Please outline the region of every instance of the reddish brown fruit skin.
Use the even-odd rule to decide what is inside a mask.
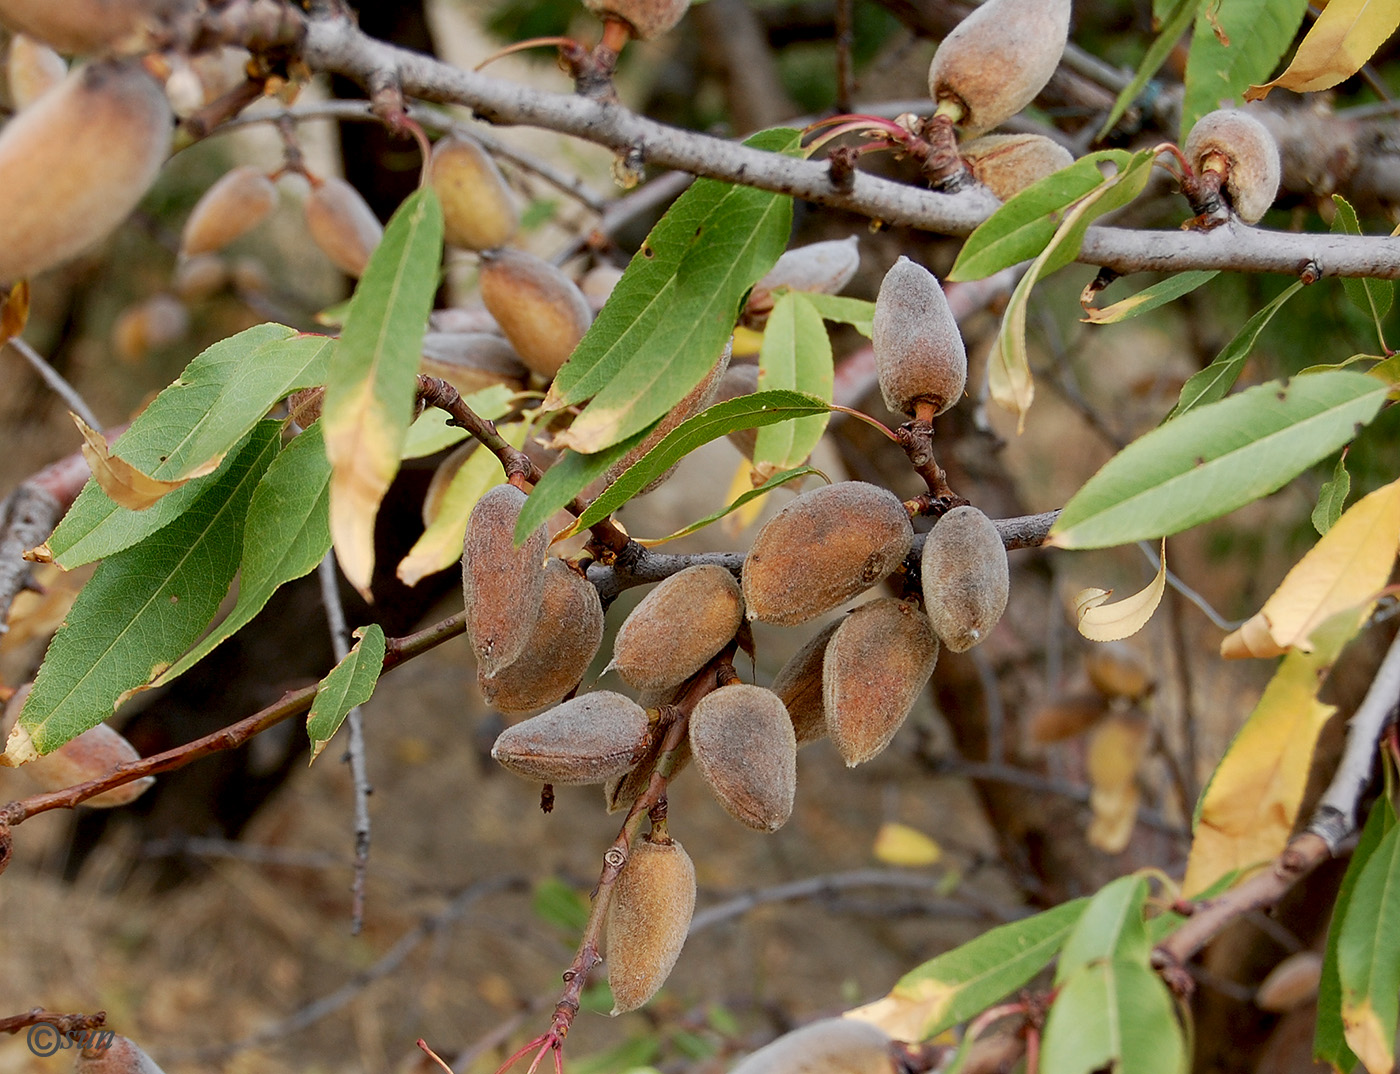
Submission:
[[[971,505],[954,509],[939,519],[927,537],[921,560],[922,585],[927,613],[941,641],[953,652],[963,652],[985,639],[1004,612],[1009,596],[1009,568],[1005,548],[993,522]]]
[[[557,268],[535,256],[518,250],[501,249],[483,252],[479,279],[482,300],[526,366],[545,379],[552,379],[589,327],[592,315],[588,302],[576,285]]]
[[[940,645],[927,617],[911,604],[891,598],[879,598],[859,607],[839,625],[827,648],[823,668],[823,694],[828,734],[850,768],[871,759],[886,748],[907,716],[934,669]]]
[[[613,17],[627,23],[633,37],[640,40],[648,40],[669,31],[679,22],[688,8],[690,0],[584,0],[585,6],[598,17]]]
[[[628,697],[608,691],[596,691],[572,699],[503,731],[492,748],[492,757],[509,770],[523,777],[553,784],[570,785],[601,783],[620,775],[637,762],[649,744],[647,712]]]
[[[373,211],[356,189],[343,179],[331,177],[314,187],[304,206],[305,217],[311,238],[333,264],[348,275],[358,278],[363,273],[371,255],[383,236],[383,228]]]
[[[1045,177],[1073,164],[1074,158],[1068,150],[1047,136],[1031,134],[987,135],[961,145],[959,152],[977,180],[987,187],[1003,202]]]
[[[463,569],[466,630],[483,675],[492,676],[515,660],[524,650],[534,626],[543,593],[548,536],[545,527],[538,527],[521,547],[514,547],[515,524],[527,495],[510,484],[494,487],[476,504],[469,518],[464,544]]]
[[[549,560],[538,615],[522,656],[492,676],[477,676],[486,701],[504,713],[526,712],[558,701],[580,682],[602,643],[604,614],[596,588],[558,558]]]
[[[994,128],[1027,106],[1046,84],[1057,67],[1067,39],[1072,0],[988,0],[965,18],[941,43],[929,67],[929,91],[936,105],[948,100],[960,103],[965,113],[956,125],[969,138]]]
[[[830,640],[843,621],[836,620],[821,629],[787,662],[774,679],[770,689],[780,697],[792,720],[798,747],[825,737],[827,732],[823,694],[823,668],[825,651]]]
[[[777,696],[766,688],[741,683],[724,687],[705,696],[691,713],[689,732],[691,747],[697,764],[722,806],[737,820],[760,831],[776,831],[791,815],[795,792],[797,747],[791,719]]]
[[[8,85],[12,104],[18,111],[26,107],[45,92],[61,84],[68,72],[67,64],[60,55],[49,46],[23,33],[18,33],[11,38],[6,64]]]
[[[913,533],[907,512],[899,498],[887,490],[862,482],[842,482],[813,490],[797,497],[762,527],[742,567],[742,586],[748,618],[783,625],[796,625],[829,611],[879,582],[895,570],[912,547]]]
[[[901,256],[885,276],[878,294],[873,321],[872,344],[880,387],[886,404],[892,412],[913,416],[919,403],[932,404],[935,415],[946,410],[959,400],[966,385],[967,361],[964,343],[941,286],[929,270]]]
[[[256,226],[272,212],[277,203],[277,190],[271,180],[259,169],[249,166],[240,166],[225,174],[200,198],[185,224],[181,242],[181,255],[187,257],[219,251]]]
[[[728,570],[714,565],[696,565],[681,571],[660,583],[637,605],[617,633],[612,665],[629,685],[644,690],[659,690],[678,685],[696,673],[732,639],[742,623],[742,599],[738,584]]]
[[[892,1040],[885,1031],[869,1023],[849,1018],[832,1018],[815,1022],[784,1035],[749,1056],[732,1070],[730,1074],[894,1074],[898,1069],[892,1049]]]
[[[474,140],[459,136],[449,136],[438,141],[433,147],[429,167],[430,183],[438,195],[443,209],[445,241],[450,245],[480,251],[502,246],[512,238],[518,226],[518,213],[501,173],[489,155]]]
[[[1277,142],[1261,122],[1243,110],[1224,109],[1210,113],[1198,120],[1187,139],[1184,152],[1197,174],[1209,167],[1223,172],[1226,192],[1237,215],[1246,223],[1256,223],[1274,202],[1281,179],[1281,162]]]
[[[7,209],[0,217],[0,285],[38,273],[74,257],[115,229],[131,212],[155,179],[169,147],[172,113],[161,89],[139,64],[101,60],[73,70],[67,78],[13,118],[0,133],[0,186]]]
[[[679,842],[654,835],[633,845],[615,884],[606,923],[608,977],[614,999],[613,1016],[640,1008],[661,988],[673,968],[683,946],[694,910],[696,887],[694,864]]]

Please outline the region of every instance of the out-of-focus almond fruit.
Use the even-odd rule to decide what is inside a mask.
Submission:
[[[44,93],[60,84],[68,73],[67,64],[55,50],[26,34],[18,33],[11,39],[7,59],[7,79],[11,102],[17,110],[25,108]]]
[[[1074,692],[1043,705],[1034,712],[1029,721],[1027,732],[1030,741],[1036,744],[1047,744],[1066,740],[1084,733],[1096,724],[1108,712],[1108,703],[1101,694],[1091,691]]]
[[[432,148],[429,166],[429,179],[442,204],[445,240],[449,245],[479,251],[503,246],[515,234],[519,218],[515,203],[495,162],[475,140],[460,135],[441,138]]]
[[[1273,1012],[1283,1013],[1294,1009],[1313,999],[1317,994],[1323,967],[1323,957],[1315,951],[1299,951],[1285,958],[1267,975],[1257,991],[1255,1002],[1260,1009]]]
[[[156,177],[169,147],[172,114],[161,88],[139,64],[103,60],[75,69],[64,81],[14,117],[0,133],[0,190],[4,191],[6,210],[0,221],[0,284],[33,275],[75,256],[111,232],[129,215]]]
[[[177,264],[171,286],[177,297],[186,302],[194,302],[206,299],[221,291],[229,282],[230,277],[228,268],[221,257],[211,254],[182,259]]]
[[[481,257],[480,284],[481,299],[527,367],[545,379],[552,379],[589,327],[593,315],[587,300],[574,282],[556,267],[537,257],[519,250],[499,249],[484,252]]]
[[[823,695],[823,668],[825,651],[832,636],[841,625],[843,620],[836,620],[821,629],[799,649],[777,674],[770,688],[782,701],[792,720],[797,743],[799,747],[824,737],[827,733]]]
[[[1129,646],[1120,641],[1093,645],[1086,657],[1085,670],[1093,687],[1108,699],[1122,697],[1133,701],[1140,700],[1153,690],[1155,683],[1150,671],[1139,654]]]
[[[383,237],[383,226],[360,193],[346,181],[338,177],[329,177],[313,188],[304,205],[306,223],[312,239],[332,263],[344,273],[357,278],[363,273],[371,255]]]
[[[885,1031],[867,1022],[851,1018],[830,1018],[812,1023],[782,1036],[750,1055],[735,1067],[730,1074],[898,1074],[892,1039]]]
[[[926,269],[902,255],[884,278],[877,298],[873,320],[872,345],[880,387],[888,409],[913,416],[918,403],[932,403],[935,414],[945,411],[960,399],[966,383],[967,365],[965,346],[955,320],[938,280]]]
[[[584,0],[585,6],[598,17],[611,17],[619,19],[627,24],[633,37],[642,40],[648,40],[671,30],[684,15],[689,6],[690,0]]]
[[[420,372],[446,380],[465,395],[498,384],[520,390],[530,374],[510,344],[500,336],[482,332],[462,333],[429,331],[423,336]]]
[[[962,505],[940,518],[928,535],[921,558],[922,586],[927,613],[940,639],[952,651],[962,653],[984,640],[1003,614],[1009,597],[1009,566],[1005,547],[993,522],[976,507]]]
[[[1034,134],[987,135],[959,146],[959,152],[977,180],[987,187],[1002,201],[1008,201],[1018,193],[1043,178],[1073,164],[1074,157],[1066,148],[1046,136]]]
[[[742,588],[749,618],[782,625],[798,625],[834,608],[883,580],[898,567],[912,546],[913,530],[902,502],[892,492],[867,483],[851,481],[824,486],[797,496],[762,527],[743,565]]]
[[[230,270],[230,278],[237,293],[241,295],[249,294],[253,295],[265,293],[270,289],[271,281],[267,270],[260,260],[252,257],[239,257],[233,263]]]
[[[486,333],[501,336],[499,325],[483,306],[451,307],[433,311],[429,317],[429,331],[452,334],[465,333]]]
[[[609,983],[614,997],[613,1016],[640,1008],[661,988],[678,959],[693,915],[696,893],[694,864],[679,842],[654,835],[633,845],[614,886],[606,920],[606,953]]]
[[[492,757],[513,773],[542,782],[565,785],[603,783],[633,767],[649,745],[649,724],[646,711],[629,698],[610,691],[595,691],[564,702],[547,711],[507,728],[497,739],[491,751]]]
[[[1278,145],[1266,127],[1244,110],[1225,109],[1212,112],[1198,120],[1188,136],[1184,151],[1195,172],[1216,171],[1223,175],[1225,191],[1235,212],[1246,223],[1256,223],[1274,202],[1281,179],[1281,165]]]
[[[823,665],[823,698],[828,734],[849,767],[872,759],[887,746],[908,715],[935,667],[940,645],[927,617],[912,604],[891,598],[878,598],[857,608],[840,623],[826,649]]]
[[[182,234],[180,253],[186,257],[219,251],[262,222],[276,207],[278,196],[276,186],[265,173],[254,167],[245,165],[232,169],[211,186],[199,200],[187,220]]]
[[[690,742],[696,763],[722,806],[737,820],[760,831],[776,831],[791,814],[795,794],[797,745],[792,721],[778,696],[760,686],[738,683],[708,693],[692,710],[689,730]]]
[[[852,236],[847,239],[824,241],[795,248],[784,253],[769,272],[753,288],[741,318],[742,323],[756,330],[762,328],[772,307],[774,292],[781,288],[796,291],[836,294],[848,284],[858,269],[860,257],[857,236]]]
[[[189,314],[182,302],[169,294],[158,294],[129,307],[120,314],[112,329],[113,346],[118,356],[125,361],[136,361],[152,351],[179,342],[188,334],[190,323]]]
[[[129,1039],[106,1030],[93,1030],[89,1044],[76,1053],[74,1068],[75,1074],[163,1074],[162,1070],[147,1053]]]
[[[601,309],[624,274],[624,269],[608,264],[599,264],[590,269],[582,278],[578,285],[595,314]]]
[[[114,49],[138,51],[146,44],[149,32],[178,13],[193,6],[189,0],[40,0],[0,0],[0,23],[23,32],[63,53],[98,53]]]
[[[932,60],[928,77],[930,94],[936,105],[951,103],[962,113],[955,125],[970,138],[1000,125],[1031,102],[1053,75],[1067,42],[1072,0],[988,0],[969,14],[940,44]]]
[[[729,571],[717,565],[697,565],[687,568],[662,581],[636,606],[617,633],[612,665],[626,682],[639,689],[656,690],[678,685],[696,673],[732,639],[742,623],[742,599],[738,583]]]
[[[479,676],[479,684],[487,703],[506,713],[526,712],[558,701],[580,682],[601,645],[605,616],[596,588],[561,560],[551,558],[548,563],[539,612],[523,656],[492,676]]]
[[[463,567],[466,630],[478,662],[480,675],[495,675],[522,654],[533,630],[544,587],[548,535],[544,525],[536,529],[520,548],[514,545],[515,524],[527,497],[524,492],[506,483],[492,489],[475,505],[469,518],[464,544]]]

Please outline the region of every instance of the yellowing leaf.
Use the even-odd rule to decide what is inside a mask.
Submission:
[[[869,1023],[883,1029],[893,1038],[905,1040],[921,1040],[927,1026],[941,1021],[952,1002],[957,998],[961,990],[957,984],[947,984],[939,980],[923,979],[912,986],[847,1012],[844,1016]]]
[[[1371,601],[1388,580],[1400,543],[1400,479],[1369,494],[1349,508],[1290,572],[1257,614],[1221,642],[1221,653],[1225,658],[1273,657],[1293,648],[1306,652],[1312,649],[1311,635],[1325,622],[1347,609],[1356,609],[1358,626],[1368,613]]]
[[[1093,641],[1108,642],[1121,640],[1134,634],[1144,626],[1158,607],[1166,586],[1165,540],[1163,540],[1158,572],[1150,584],[1137,593],[1111,604],[1105,603],[1112,592],[1096,588],[1087,588],[1079,592],[1074,599],[1078,630],[1081,635]]]
[[[887,821],[879,829],[873,847],[873,853],[878,860],[890,865],[910,867],[917,867],[935,864],[942,858],[942,850],[939,844],[927,835],[909,826]]]
[[[1252,713],[1235,738],[1213,776],[1200,807],[1183,886],[1183,895],[1193,897],[1234,871],[1252,868],[1276,856],[1285,846],[1295,823],[1317,735],[1336,708],[1318,701],[1316,695],[1333,652],[1289,652]]]
[[[183,486],[193,479],[211,473],[219,467],[223,458],[221,454],[196,467],[178,479],[164,480],[151,477],[124,460],[111,454],[104,437],[75,414],[70,414],[84,439],[81,450],[98,484],[110,499],[121,507],[136,511],[146,510],[167,494]]]
[[[25,280],[19,280],[0,304],[0,345],[20,335],[25,329],[29,311],[29,283]]]
[[[1302,93],[1323,90],[1336,85],[1357,72],[1400,25],[1400,5],[1393,0],[1331,0],[1305,37],[1288,67],[1281,75],[1267,84],[1250,86],[1243,94],[1246,101],[1262,99],[1276,86]]]
[[[721,531],[728,537],[736,537],[756,522],[763,510],[765,501],[757,497],[748,501],[725,517],[721,523]],[[731,503],[755,487],[754,476],[756,472],[748,460],[741,460],[736,469],[729,488],[724,498],[725,503]]]
[[[736,358],[757,356],[760,352],[763,338],[763,332],[753,330],[740,325],[735,328],[733,334],[732,357]]]
[[[1370,1074],[1386,1074],[1394,1069],[1394,1048],[1393,1035],[1387,1032],[1370,1001],[1365,1000],[1344,1013],[1343,1019],[1346,1042]]]
[[[1130,784],[1119,789],[1110,791],[1090,790],[1090,802],[1093,818],[1086,833],[1086,838],[1091,845],[1107,854],[1119,854],[1126,848],[1135,829],[1140,798],[1140,792],[1136,784]]]
[[[1087,769],[1091,785],[1100,790],[1117,791],[1132,784],[1146,755],[1150,741],[1150,727],[1145,717],[1139,714],[1123,713],[1110,716],[1096,728],[1090,742],[1087,760]]]
[[[332,464],[329,517],[337,558],[346,576],[362,594],[367,596],[374,563],[374,524],[380,502],[398,470],[400,448],[405,425],[383,414],[371,381],[362,382],[334,413],[328,411],[323,419],[326,453]]]

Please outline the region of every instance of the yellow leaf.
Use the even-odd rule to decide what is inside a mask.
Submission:
[[[756,497],[724,517],[721,523],[721,530],[726,536],[736,537],[755,522],[762,512],[765,505],[764,497]],[[736,470],[723,502],[731,503],[757,486],[754,480],[756,472],[748,460],[741,460]]]
[[[19,335],[25,330],[29,311],[29,283],[25,280],[20,280],[12,288],[0,306],[0,346]]]
[[[1344,1002],[1342,1014],[1346,1042],[1370,1074],[1392,1074],[1395,1060],[1393,1034],[1385,1029],[1383,1021],[1377,1014],[1368,997],[1354,1006],[1349,1006]]]
[[[1008,309],[1007,319],[989,354],[987,372],[989,394],[993,401],[1004,409],[1017,415],[1018,421],[1017,430],[1018,436],[1023,431],[1025,418],[1034,398],[1034,380],[1029,367],[1025,341],[1025,308],[1023,304]]]
[[[910,867],[920,867],[934,864],[942,858],[942,849],[936,841],[914,828],[894,822],[885,822],[879,829],[873,847],[873,853],[878,860],[890,865]]]
[[[332,470],[329,487],[329,513],[330,529],[338,562],[346,577],[367,601],[374,564],[374,525],[380,502],[397,472],[401,445],[391,430],[391,422],[374,395],[372,378],[366,380],[333,411],[323,413],[325,448]]]
[[[739,325],[734,331],[732,350],[732,357],[736,358],[756,356],[760,353],[763,336],[763,333]]]
[[[192,479],[212,473],[222,463],[223,455],[217,456],[174,480],[164,480],[151,477],[123,459],[112,455],[102,434],[88,426],[78,415],[69,413],[85,440],[81,450],[98,484],[110,499],[122,507],[135,511],[145,510]]]
[[[1317,737],[1335,707],[1319,702],[1316,696],[1332,653],[1291,651],[1284,659],[1255,708],[1225,754],[1206,791],[1200,810],[1183,885],[1183,894],[1192,898],[1231,872],[1251,868],[1273,858],[1284,848],[1295,823]]]
[[[922,979],[908,989],[902,989],[873,1002],[846,1012],[845,1017],[867,1022],[883,1029],[894,1039],[916,1041],[922,1038],[925,1027],[942,1019],[948,1006],[957,995],[958,987],[929,979]]]
[[[1131,784],[1112,791],[1091,790],[1089,802],[1094,816],[1085,836],[1091,845],[1107,854],[1119,854],[1126,848],[1135,829],[1140,797],[1140,792],[1136,784]]]
[[[1105,642],[1117,641],[1133,635],[1144,626],[1158,607],[1166,586],[1165,540],[1163,539],[1159,570],[1151,583],[1141,591],[1111,604],[1105,603],[1112,592],[1096,588],[1088,588],[1079,592],[1074,599],[1078,630],[1082,636],[1094,641]]]
[[[1301,93],[1326,89],[1336,85],[1357,72],[1400,25],[1400,5],[1393,0],[1331,0],[1305,37],[1288,67],[1280,76],[1266,84],[1250,86],[1244,93],[1245,101],[1263,99],[1275,86]]]
[[[1133,783],[1147,753],[1151,736],[1148,720],[1139,713],[1116,713],[1101,722],[1094,732],[1089,745],[1087,761],[1088,776],[1092,787],[1104,791],[1119,791]]]
[[[1400,479],[1369,494],[1349,508],[1290,572],[1257,614],[1221,642],[1221,653],[1225,658],[1272,657],[1292,648],[1307,652],[1313,649],[1312,636],[1322,624],[1343,612],[1356,608],[1357,628],[1368,614],[1372,602],[1389,578],[1400,542]]]

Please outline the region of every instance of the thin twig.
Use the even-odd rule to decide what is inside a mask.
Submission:
[[[1184,582],[1168,568],[1166,577],[1167,585],[1198,608],[1212,623],[1223,631],[1230,632],[1243,625],[1244,620],[1236,621],[1228,620],[1212,607],[1208,601]],[[1141,541],[1136,544],[1151,566],[1154,572],[1160,569],[1161,564],[1157,549],[1149,541]]]
[[[66,406],[80,417],[93,429],[100,429],[103,425],[83,398],[64,377],[55,370],[52,365],[21,337],[14,337],[7,342],[22,356],[52,391],[62,399]]]
[[[32,1026],[41,1024],[54,1026],[60,1035],[65,1035],[101,1027],[106,1023],[106,1011],[99,1011],[92,1014],[77,1013],[64,1014],[48,1011],[42,1008],[34,1008],[21,1014],[10,1016],[0,1017],[0,1034],[14,1034]]]
[[[352,775],[354,802],[354,858],[351,935],[359,935],[363,928],[371,831],[368,800],[372,790],[368,776],[362,710],[357,704],[347,713],[348,743],[343,760],[349,763]],[[335,660],[338,665],[345,660],[350,648],[349,633],[339,592],[334,551],[326,553],[318,568],[318,579],[328,622]]]

